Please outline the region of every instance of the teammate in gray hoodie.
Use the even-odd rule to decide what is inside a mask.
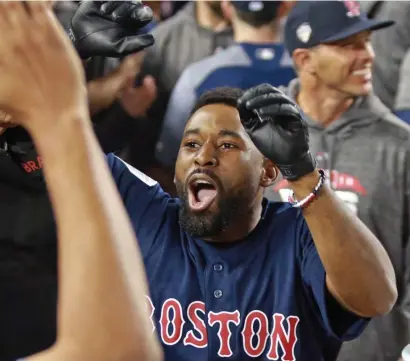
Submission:
[[[374,319],[359,339],[343,344],[338,361],[397,361],[403,348],[410,342],[410,164],[410,127],[393,115],[372,92],[371,71],[374,55],[370,41],[370,32],[393,24],[390,22],[370,20],[361,14],[357,4],[351,1],[322,1],[312,2],[300,1],[289,15],[285,28],[285,44],[293,59],[299,78],[291,82],[287,90],[288,95],[297,102],[306,115],[310,131],[310,147],[320,166],[329,172],[332,188],[375,234],[385,247],[394,265],[398,281],[399,299],[393,311],[387,316]],[[289,193],[285,180],[277,182],[266,194],[269,199],[287,199]]]

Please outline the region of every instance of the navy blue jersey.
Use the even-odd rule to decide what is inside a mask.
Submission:
[[[181,75],[172,93],[164,120],[163,127],[157,147],[157,158],[163,165],[174,165],[185,125],[197,100],[205,91],[224,86],[240,88],[244,90],[262,83],[268,83],[274,86],[286,86],[295,76],[291,59],[282,44],[260,44],[238,43],[211,56],[189,66]]]
[[[342,341],[357,337],[369,321],[361,318],[341,308],[327,290],[325,283],[325,272],[303,215],[287,203],[274,203],[264,200],[263,214],[259,223],[249,236],[232,244],[215,244],[191,237],[181,229],[178,220],[179,201],[164,193],[157,183],[113,155],[108,155],[108,163],[123,199],[139,241],[146,269],[150,290],[147,302],[150,311],[153,331],[157,332],[163,345],[166,361],[214,361],[224,359],[236,361],[259,360],[270,360],[327,361],[335,359]]]

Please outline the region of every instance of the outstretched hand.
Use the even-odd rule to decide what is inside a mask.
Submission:
[[[94,115],[105,109],[109,108],[115,101],[118,101],[127,114],[133,117],[143,116],[155,99],[157,93],[157,89],[155,81],[151,76],[145,76],[141,85],[136,87],[136,75],[140,73],[143,57],[143,53],[138,53],[127,56],[124,60],[114,71],[102,77],[89,81],[87,85],[90,113]]]

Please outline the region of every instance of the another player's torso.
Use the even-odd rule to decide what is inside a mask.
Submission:
[[[262,83],[268,83],[276,87],[285,86],[295,77],[291,58],[286,52],[282,44],[260,44],[240,43],[230,47],[213,58],[209,58],[207,62],[199,63],[202,67],[200,75],[194,85],[197,97],[209,90],[218,87],[229,86],[243,89],[247,89]]]
[[[38,352],[50,346],[55,340],[57,280],[55,224],[50,203],[45,188],[40,179],[32,176],[35,171],[35,161],[28,161],[33,173],[29,172],[27,164],[17,162],[15,157],[5,152],[0,152],[0,290],[0,360],[11,360],[20,356]],[[27,152],[22,157],[27,157]]]
[[[158,243],[145,260],[151,291],[151,297],[147,299],[154,327],[164,345],[166,361],[206,361],[223,359],[240,361],[251,360],[301,360],[301,350],[306,354],[317,354],[319,347],[311,330],[320,333],[318,322],[319,316],[314,315],[313,306],[306,301],[296,259],[296,244],[292,227],[286,227],[286,223],[274,226],[270,235],[266,232],[258,234],[258,227],[250,240],[238,244],[231,248],[215,249],[204,242],[192,240],[173,226],[165,227],[161,232],[163,244]]]

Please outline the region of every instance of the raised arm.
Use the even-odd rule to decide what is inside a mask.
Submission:
[[[302,211],[326,273],[326,284],[329,291],[340,304],[359,316],[372,317],[389,312],[397,300],[396,278],[392,264],[385,250],[379,241],[372,233],[342,202],[327,185],[322,185],[314,198],[311,193],[319,183],[319,173],[315,168],[315,162],[309,151],[307,126],[297,106],[284,93],[266,83],[247,91],[239,102],[239,107],[245,128],[259,150],[277,166],[294,191],[297,200],[315,199]]]
[[[84,77],[81,62],[47,4],[43,2],[0,2],[0,32],[3,38],[0,47],[0,69],[4,76],[0,85],[0,107],[4,109],[29,130],[44,164],[44,172],[57,223],[59,251],[59,280],[58,335],[55,345],[43,353],[30,357],[29,361],[66,361],[83,360],[96,361],[161,360],[161,353],[159,345],[153,333],[145,303],[146,283],[141,259],[133,231],[91,126],[88,113]]]
[[[317,197],[303,212],[317,250],[326,272],[326,283],[329,291],[344,307],[361,316],[372,317],[388,313],[393,306],[397,297],[396,280],[392,264],[385,250],[379,241],[373,234],[328,186],[324,185]],[[289,183],[294,192],[297,199],[303,199],[308,196],[318,183],[319,173],[315,171],[295,181]]]

